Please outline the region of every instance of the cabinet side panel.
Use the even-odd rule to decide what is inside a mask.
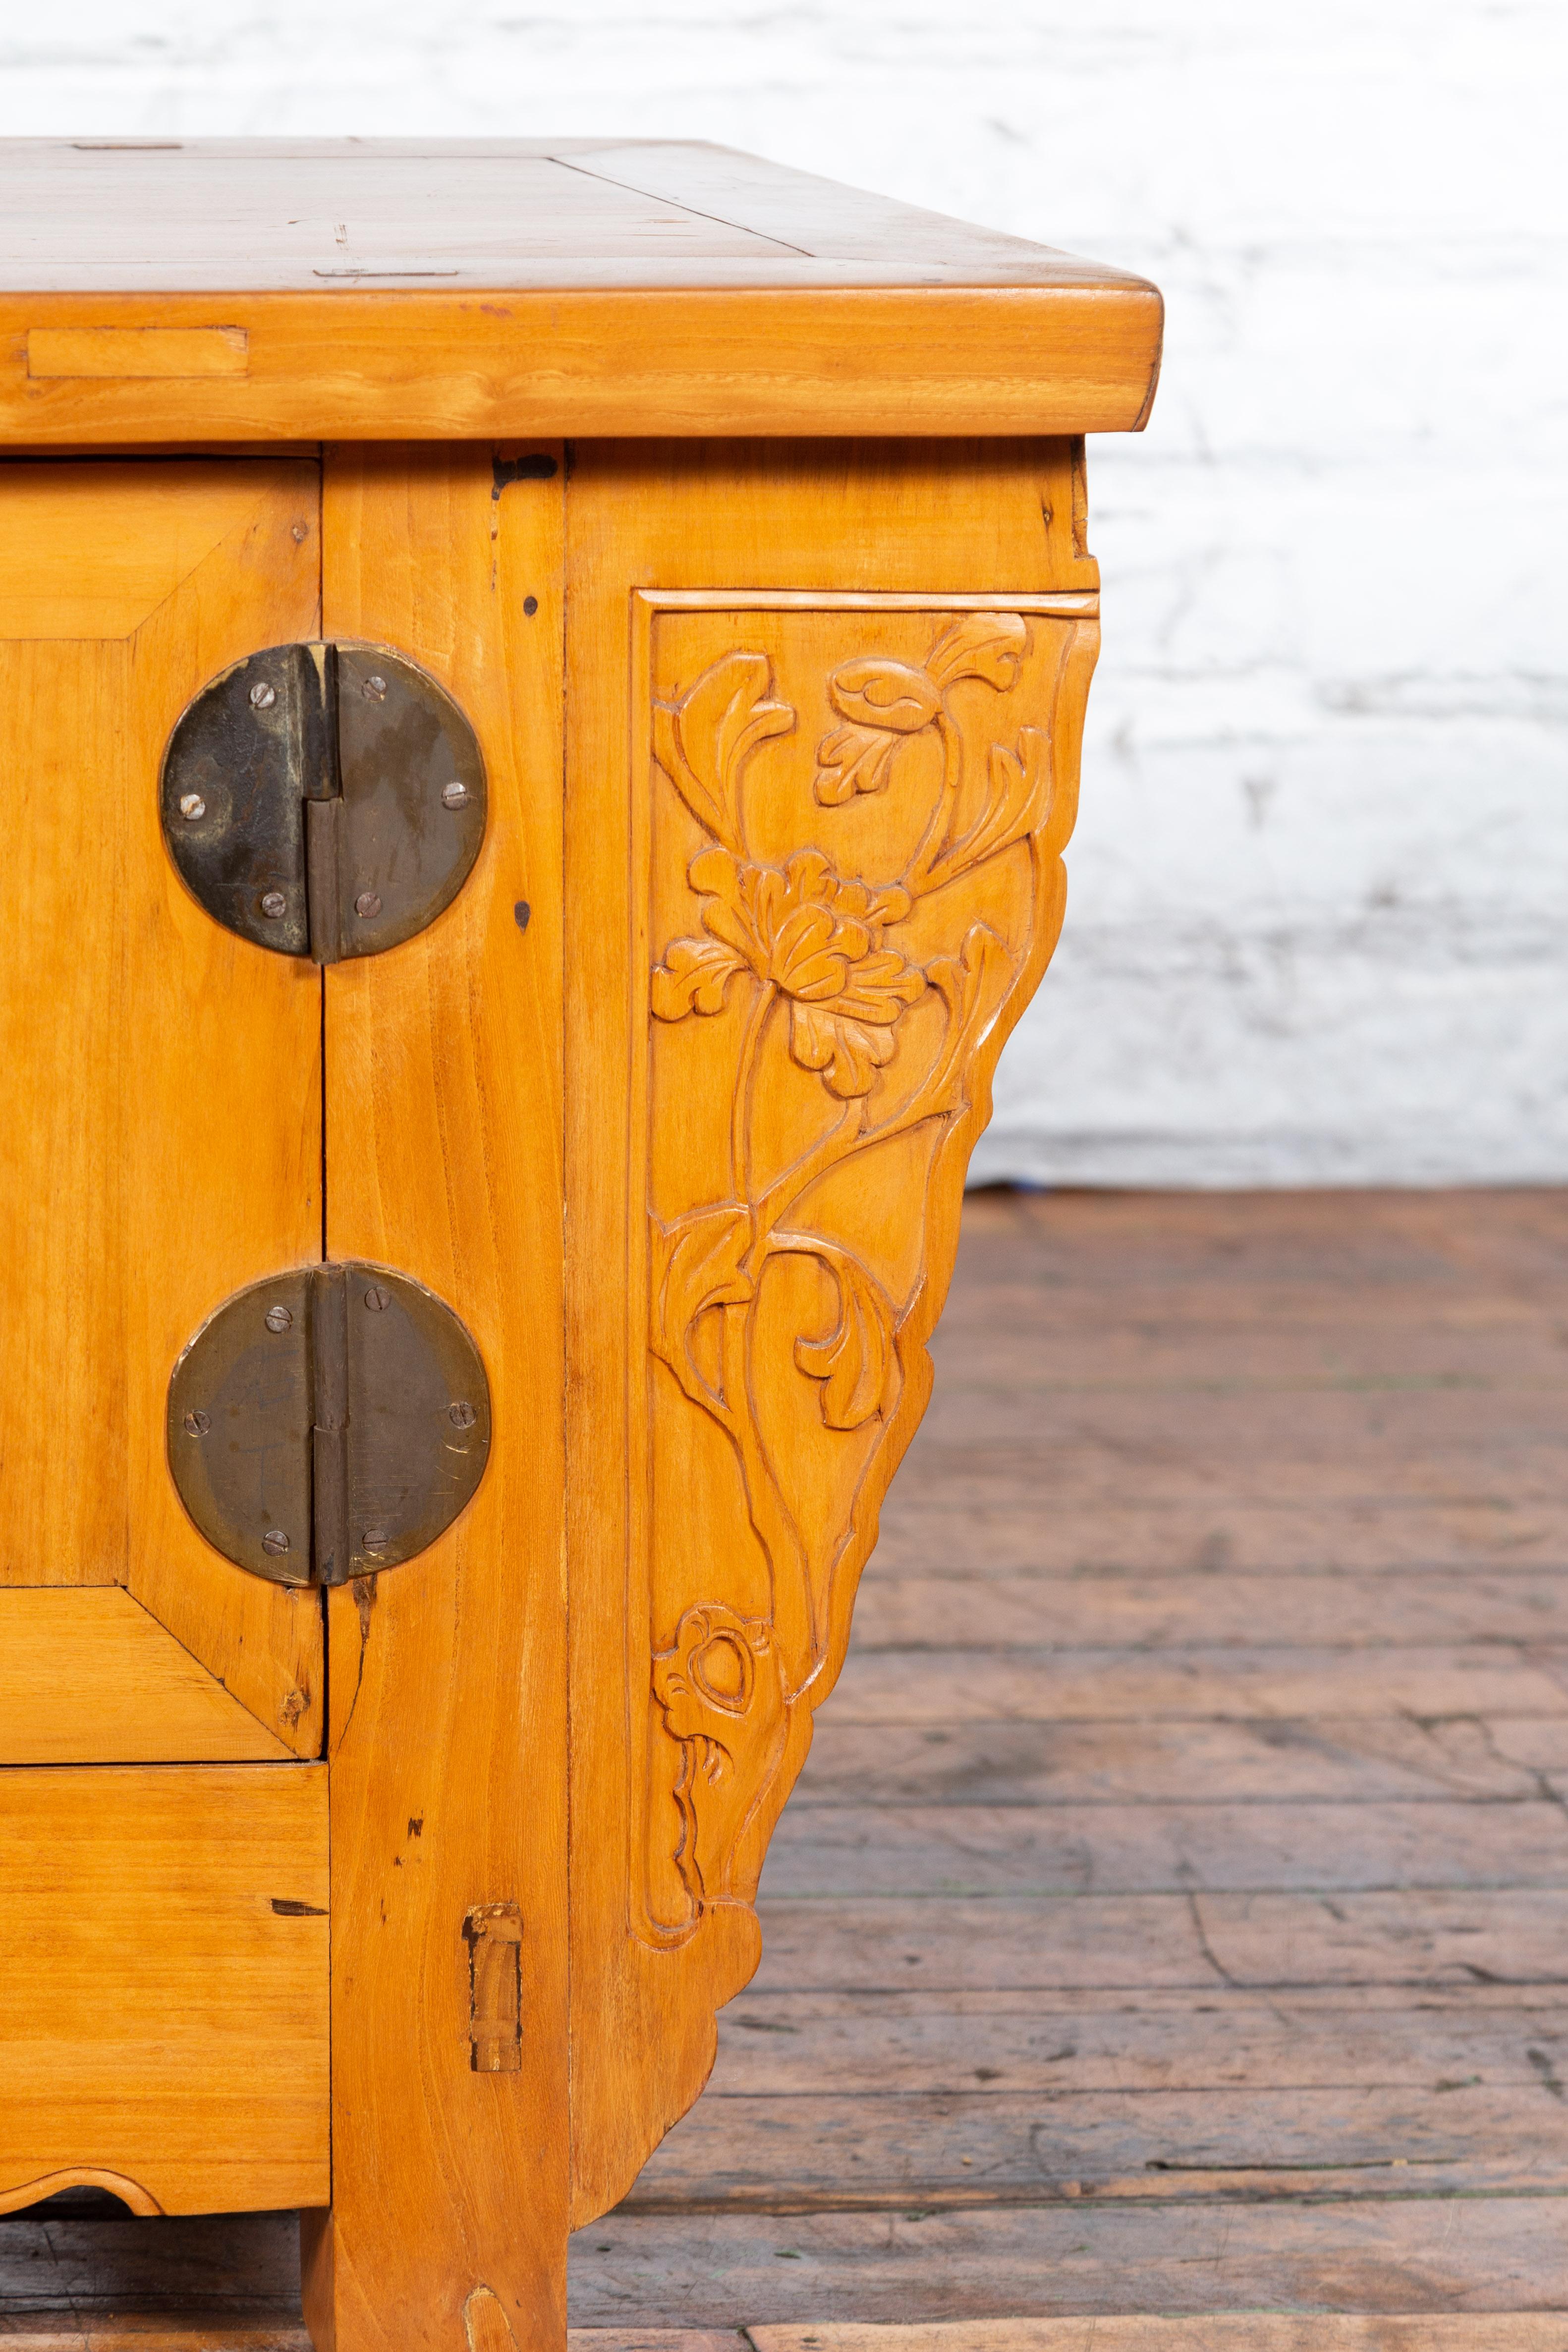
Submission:
[[[1098,640],[1092,564],[1076,543],[1071,447],[584,447],[568,497],[568,1256],[574,2219],[605,2210],[699,2090],[712,2059],[714,2010],[747,1981],[761,1950],[753,1898],[768,1839],[843,1658],[857,1576],[875,1539],[879,1502],[930,1394],[929,1338],[951,1276],[964,1172],[1001,1045],[1042,972],[1061,920],[1084,698]]]
[[[438,677],[474,724],[489,773],[489,823],[479,861],[456,901],[426,933],[386,954],[327,973],[328,1255],[384,1261],[426,1282],[461,1317],[478,1342],[490,1382],[495,1442],[479,1494],[452,1530],[416,1560],[331,1593],[329,1616],[333,1870],[333,2206],[307,2231],[307,2308],[317,2342],[349,2352],[563,2343],[565,2203],[565,1738],[560,1160],[562,482],[557,452],[527,451],[532,468],[466,446],[441,450],[362,447],[329,455],[326,478],[325,628],[395,646]]]

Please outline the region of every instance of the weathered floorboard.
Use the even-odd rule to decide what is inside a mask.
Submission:
[[[874,1652],[850,1661],[833,1696],[839,1720],[877,1724],[987,1720],[1227,1719],[1325,1714],[1407,1715],[1422,1720],[1456,1716],[1568,1715],[1565,1659],[1543,1646],[1522,1654],[1501,1643],[1462,1648],[1294,1649],[1276,1645],[1158,1653],[1109,1648],[929,1652]]]
[[[1186,1992],[950,1992],[742,1994],[728,2012],[724,2062],[708,2105],[716,2110],[727,2095],[798,2097],[802,2088],[795,2043],[807,2037],[825,2084],[839,2095],[1111,2091],[1121,2093],[1249,2089],[1420,2090],[1436,2099],[1475,2084],[1552,2086],[1568,2076],[1568,2000],[1559,1990],[1469,1986],[1445,1993],[1361,1986],[1349,1995],[1340,1991],[1217,1992],[1197,2006]]]
[[[1555,1806],[1537,1802],[1469,1803],[1438,1799],[1422,1802],[1370,1802],[1357,1807],[1354,1841],[1346,1838],[1342,1805],[1329,1802],[1139,1804],[1109,1802],[1032,1808],[1012,1803],[912,1804],[897,1810],[870,1802],[807,1808],[796,1819],[785,1814],[770,1863],[769,1887],[775,1897],[906,1895],[922,1896],[1191,1892],[1331,1892],[1396,1887],[1560,1887],[1568,1871],[1568,1818]]]
[[[1333,1799],[1353,1806],[1393,1800],[1471,1796],[1479,1800],[1550,1798],[1552,1770],[1568,1771],[1568,1718],[1440,1718],[1422,1723],[1403,1716],[1281,1717],[1226,1722],[1180,1719],[1163,1723],[997,1721],[944,1726],[837,1724],[829,1710],[816,1737],[808,1780],[792,1801],[796,1811],[848,1801],[922,1803],[1070,1804],[1100,1801],[1280,1802]]]
[[[928,1422],[888,1503],[849,1659],[763,1877],[764,1959],[724,2017],[711,2089],[651,2160],[624,2207],[575,2242],[573,2305],[584,2323],[746,2327],[752,2352],[1568,2352],[1568,1194],[1159,1199],[988,1196],[972,1202]]]
[[[1194,2320],[1162,2317],[1105,2317],[1079,2320],[1023,2319],[882,2326],[858,2324],[761,2326],[746,2331],[752,2352],[1563,2352],[1568,2338],[1562,2321],[1547,2315],[1489,2315],[1481,2319],[1428,2315],[1396,2316],[1301,2316],[1255,2314]],[[597,2352],[661,2352],[658,2338],[600,2337]],[[664,2352],[717,2352],[724,2338],[685,2336],[666,2338]],[[594,2352],[594,2338],[586,2333],[574,2340],[573,2352]]]
[[[764,2320],[813,2322],[851,2312],[868,2321],[1110,2313],[1136,2305],[1166,2314],[1273,2311],[1496,2312],[1568,2308],[1568,2231],[1562,2196],[1372,2199],[1250,2204],[1218,2196],[1207,2203],[1067,2201],[1048,2209],[908,2207],[894,2212],[610,2216],[578,2236],[579,2298],[600,2326],[643,2312],[678,2313],[690,2325],[721,2326],[736,2311]]]
[[[1272,1644],[1312,1648],[1408,1644],[1415,1628],[1430,1643],[1568,1643],[1568,1578],[1531,1567],[1485,1575],[1429,1569],[1367,1577],[1346,1572],[1068,1576],[1015,1571],[989,1576],[978,1561],[962,1572],[878,1577],[866,1582],[857,1604],[857,1657],[880,1650],[950,1651],[1013,1647],[1070,1649],[1113,1643],[1141,1651],[1255,1645],[1259,1625],[1268,1625]]]

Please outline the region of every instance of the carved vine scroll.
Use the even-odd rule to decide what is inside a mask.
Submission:
[[[1036,599],[984,609],[911,608],[911,599],[662,612],[652,617],[647,1017],[647,1591],[649,1732],[646,1759],[647,1937],[681,1943],[715,1910],[751,1905],[768,1835],[809,1743],[811,1714],[841,1666],[856,1578],[875,1538],[877,1506],[930,1392],[927,1339],[950,1276],[964,1164],[987,1114],[994,1060],[1055,942],[1095,625],[1086,598]]]

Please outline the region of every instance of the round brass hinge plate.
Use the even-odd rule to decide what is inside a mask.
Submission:
[[[248,1286],[223,1303],[194,1336],[174,1367],[167,1399],[167,1449],[171,1471],[186,1511],[206,1539],[237,1565],[279,1582],[336,1583],[413,1559],[445,1531],[469,1502],[483,1475],[490,1444],[490,1398],[485,1369],[471,1334],[442,1299],[404,1273],[359,1261],[294,1269]]]
[[[379,953],[420,933],[455,899],[482,847],[488,805],[484,763],[473,729],[457,703],[433,677],[395,649],[355,642],[309,642],[258,650],[218,675],[191,701],[172,731],[161,772],[161,824],[173,861],[192,895],[216,920],[258,946],[325,962]]]

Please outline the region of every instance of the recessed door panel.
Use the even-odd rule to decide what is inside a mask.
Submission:
[[[215,673],[256,647],[314,635],[319,615],[319,469],[310,461],[188,460],[58,464],[13,460],[0,468],[0,755],[7,782],[6,888],[0,918],[0,1041],[8,1096],[0,1138],[0,1457],[5,1465],[0,1587],[122,1586],[261,1728],[260,1753],[320,1751],[320,1600],[247,1577],[211,1549],[181,1507],[165,1459],[169,1369],[215,1301],[279,1268],[319,1260],[321,1247],[321,977],[310,964],[268,954],[215,925],[179,880],[160,830],[159,762],[179,713]],[[69,1752],[111,1761],[121,1741],[83,1700],[60,1630],[61,1706],[80,1721]],[[158,1754],[155,1680],[133,1752]],[[188,1708],[171,1749],[190,1754]]]

